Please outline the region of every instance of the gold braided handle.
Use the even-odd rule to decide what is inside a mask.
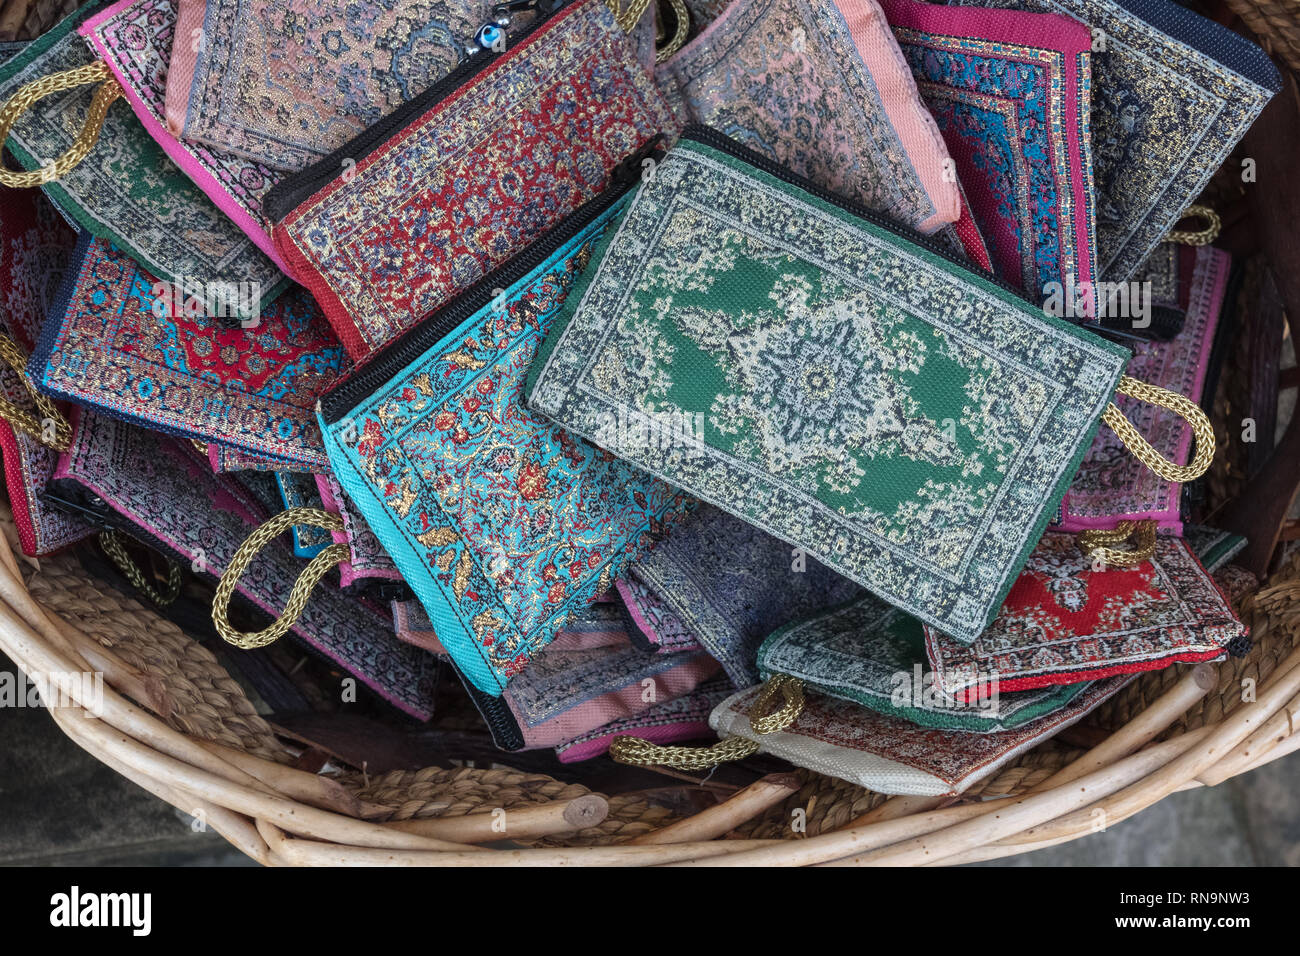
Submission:
[[[1221,230],[1222,222],[1218,214],[1208,206],[1192,205],[1187,208],[1181,218],[1201,218],[1206,224],[1201,230],[1172,230],[1166,237],[1169,242],[1193,246],[1203,246],[1208,245],[1217,239]]]
[[[122,88],[107,66],[101,60],[90,64],[46,76],[23,85],[0,108],[0,147],[6,142],[13,126],[20,116],[37,101],[52,94],[96,82],[103,81],[92,101],[83,128],[72,146],[55,160],[44,162],[38,170],[17,172],[0,166],[0,184],[19,188],[39,186],[59,179],[82,161],[97,142],[110,105],[123,93]]]
[[[609,754],[616,761],[637,766],[663,766],[686,771],[705,770],[724,762],[744,759],[758,752],[759,744],[745,737],[731,736],[707,747],[661,746],[641,738],[620,735],[611,743]],[[801,713],[805,703],[802,680],[787,675],[774,674],[764,686],[750,710],[749,718],[751,727],[760,735],[781,731],[789,727]],[[784,704],[771,713],[766,713],[778,691],[784,697]]]
[[[337,565],[349,559],[350,554],[347,545],[340,543],[331,544],[311,560],[292,588],[285,608],[279,617],[263,630],[255,633],[247,633],[236,630],[228,622],[228,606],[236,584],[258,553],[275,537],[296,525],[306,525],[330,531],[343,531],[343,525],[340,516],[316,508],[298,507],[278,513],[260,526],[241,544],[218,583],[213,601],[212,620],[220,636],[230,644],[245,649],[257,648],[271,644],[287,633],[300,616],[313,589],[325,574]]]
[[[24,433],[46,446],[62,452],[68,449],[71,437],[71,426],[48,397],[37,392],[26,371],[27,360],[18,345],[6,335],[0,332],[0,359],[15,372],[43,417],[39,419],[0,394],[0,416],[16,430]]]
[[[1157,522],[1151,519],[1133,520],[1119,520],[1113,530],[1090,529],[1079,533],[1078,541],[1082,551],[1086,554],[1099,559],[1108,567],[1131,568],[1151,559],[1155,551]],[[1129,549],[1120,550],[1115,547],[1131,539],[1134,546]]]
[[[672,38],[656,52],[656,63],[664,62],[685,45],[690,29],[690,13],[684,0],[668,0],[674,13],[675,25],[675,32]]]
[[[143,571],[139,568],[126,550],[122,535],[112,529],[99,533],[98,539],[102,548],[118,569],[134,587],[160,608],[166,607],[175,601],[179,594],[182,584],[182,577],[180,568],[168,559],[168,582],[166,591],[160,593],[146,577]]]
[[[620,0],[604,0],[605,4],[614,16],[617,23],[624,33],[630,34],[636,27],[650,4],[651,0],[630,0],[625,7]]]
[[[1199,477],[1208,469],[1213,459],[1215,448],[1215,439],[1212,425],[1199,406],[1178,393],[1126,376],[1121,377],[1116,392],[1172,411],[1186,420],[1192,427],[1195,444],[1195,454],[1189,465],[1179,465],[1162,457],[1124,416],[1120,409],[1112,402],[1103,412],[1102,419],[1116,434],[1127,449],[1154,473],[1167,480],[1184,483]]]

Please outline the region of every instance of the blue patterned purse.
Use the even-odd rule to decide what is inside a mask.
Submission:
[[[963,6],[1004,7],[1062,14],[1082,23],[1093,33],[1092,157],[1096,188],[1097,280],[1123,282],[1133,279],[1148,255],[1164,240],[1282,85],[1282,78],[1264,50],[1243,36],[1170,0],[958,0]]]

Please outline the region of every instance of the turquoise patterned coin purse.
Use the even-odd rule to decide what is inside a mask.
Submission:
[[[626,564],[644,554],[664,526],[688,505],[683,494],[524,408],[523,379],[542,338],[589,255],[590,247],[622,209],[639,165],[634,158],[610,188],[578,209],[546,236],[388,346],[356,374],[325,395],[318,410],[334,474],[425,607],[436,636],[467,679],[482,692],[495,697],[580,606],[609,589]]]

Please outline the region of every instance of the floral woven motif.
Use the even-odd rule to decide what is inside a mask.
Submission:
[[[232,155],[219,144],[205,145],[180,141],[164,128],[165,96],[168,61],[174,46],[177,0],[119,0],[83,23],[78,32],[93,46],[121,83],[126,98],[142,125],[175,164],[280,268],[284,268],[270,238],[270,225],[261,211],[262,195],[279,181],[279,175],[265,165]],[[180,45],[191,45],[195,38],[181,36]]]
[[[861,594],[859,588],[791,546],[757,528],[714,507],[702,506],[649,554],[634,565],[630,573],[645,584],[659,602],[677,618],[706,650],[720,661],[736,687],[747,687],[759,681],[757,654],[759,645],[774,629],[813,612]]]
[[[61,488],[95,496],[132,528],[133,534],[211,576],[220,576],[243,541],[267,516],[255,498],[237,482],[212,474],[200,454],[188,444],[85,410],[77,410],[70,451],[61,457],[55,477]],[[431,717],[437,661],[424,651],[397,640],[386,617],[345,596],[339,589],[321,586],[315,590],[291,632],[376,691],[396,707],[422,720]],[[304,564],[284,541],[272,541],[259,555],[238,583],[236,591],[265,613],[278,616],[285,605]]]
[[[1012,11],[981,11],[901,0],[881,1],[922,94],[947,142],[980,233],[989,246],[995,273],[1036,298],[1048,296],[1053,283],[1059,296],[1092,278],[1095,243],[1089,131],[1091,35],[1086,28],[1063,17]]]
[[[867,595],[778,629],[762,643],[758,656],[759,673],[764,680],[776,673],[801,678],[810,688],[925,727],[988,733],[1011,729],[1064,707],[1083,687],[1079,685],[1005,694],[994,681],[977,689],[982,692],[960,697],[949,694],[926,664],[925,634],[921,622],[871,596]]]
[[[441,328],[437,316],[402,339],[393,354],[400,358],[377,389],[352,396],[343,385],[322,404],[322,418],[335,475],[428,611],[439,638],[467,679],[486,694],[495,695],[562,626],[570,613],[610,587],[626,563],[641,556],[686,503],[682,495],[524,408],[521,387],[540,341],[587,258],[591,244],[620,206],[614,206],[564,243],[542,263],[492,295],[493,276],[483,306],[451,327]]]
[[[709,736],[709,716],[712,710],[732,692],[732,685],[726,677],[720,675],[702,683],[692,691],[669,701],[658,703],[636,715],[618,718],[556,746],[556,753],[561,763],[574,763],[604,755],[615,737],[633,735],[660,745],[665,745]]]
[[[429,105],[417,99],[389,119],[394,133],[345,171],[331,157],[280,185],[286,195],[297,181],[313,182],[322,168],[332,179],[284,217],[275,230],[276,242],[295,274],[317,297],[350,353],[359,360],[412,325],[520,250],[606,186],[614,168],[675,121],[601,0],[583,0],[563,7],[528,36],[493,59],[453,94]]]
[[[1075,531],[1091,528],[1113,528],[1119,519],[1149,519],[1157,521],[1160,530],[1176,534],[1181,532],[1181,484],[1157,476],[1129,453],[1110,429],[1100,430],[1062,502],[1061,529]],[[1190,296],[1181,332],[1171,341],[1138,344],[1128,367],[1128,375],[1177,392],[1199,404],[1232,260],[1226,252],[1206,246],[1196,250],[1190,284]],[[1163,458],[1185,464],[1191,454],[1192,428],[1186,420],[1168,411],[1121,395],[1115,402]]]
[[[826,188],[856,200],[893,219],[927,232],[957,220],[960,208],[957,183],[943,174],[948,153],[875,0],[734,0],[721,16],[659,68],[660,83],[673,82],[691,120],[717,129]]]
[[[628,621],[628,633],[633,642],[657,649],[661,654],[701,648],[698,640],[679,616],[660,599],[655,592],[631,570],[614,583]]]
[[[315,399],[341,374],[344,352],[312,299],[299,290],[282,295],[256,319],[240,324],[226,318],[210,318],[197,301],[179,296],[123,252],[86,234],[79,244],[64,300],[52,311],[28,370],[40,390],[152,428],[276,457],[306,468],[324,468],[328,463],[314,411]]]
[[[760,735],[751,729],[747,715],[761,689],[757,687],[738,692],[720,703],[710,716],[710,724],[720,736],[739,735],[758,742],[761,751],[814,771],[843,779],[878,793],[935,796],[959,794],[1026,751],[1078,721],[1123,687],[1132,677],[1122,676],[1092,683],[1066,707],[1002,733],[973,733],[920,727],[905,720],[875,712],[843,699],[810,693],[802,713],[787,730]]]
[[[1168,0],[979,0],[976,6],[1010,6],[1067,15],[1106,38],[1106,49],[1093,56],[1094,100],[1092,135],[1098,242],[1097,279],[1116,282],[1128,281],[1199,195],[1273,95],[1281,88],[1281,77],[1263,49],[1233,31]]]
[[[198,35],[195,43],[173,50],[167,89],[167,120],[173,134],[283,169],[296,171],[335,149],[449,73],[458,63],[480,25],[491,20],[493,0],[301,0],[274,3],[268,0],[179,0],[181,21]]]
[[[963,646],[927,628],[927,652],[943,690],[960,697],[993,681],[1004,692],[1071,683],[1220,657],[1229,643],[1246,630],[1184,540],[1159,535],[1153,558],[1132,568],[1094,570],[1091,558],[1081,552],[1074,535],[1049,531],[1031,557],[994,622],[972,646]]]
[[[58,180],[43,187],[59,208],[96,236],[114,243],[155,275],[171,283],[198,284],[205,288],[247,285],[260,293],[258,302],[270,301],[288,282],[273,262],[172,162],[142,126],[126,102],[112,103],[97,142],[87,158]],[[5,145],[23,169],[39,168],[42,159],[63,155],[81,133],[95,87],[85,86],[37,101],[15,124]],[[54,73],[95,63],[96,57],[75,30],[97,10],[92,4],[68,17],[0,69],[0,102],[10,97],[21,86]]]
[[[579,281],[528,374],[529,406],[653,473],[794,545],[897,606],[961,639],[973,641],[992,618],[1063,494],[1109,401],[1129,352],[1049,316],[986,279],[750,165],[747,152],[708,131],[689,130],[636,196]]]

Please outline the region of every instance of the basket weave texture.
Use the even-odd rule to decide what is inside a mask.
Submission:
[[[280,738],[212,653],[153,610],[89,574],[69,554],[35,561],[16,557],[16,535],[6,512],[0,558],[0,648],[27,673],[102,671],[106,677],[98,720],[75,704],[50,711],[69,736],[98,758],[186,813],[205,812],[207,823],[263,864],[368,863],[426,864],[742,862],[959,862],[1005,855],[1085,835],[1095,829],[1099,809],[1109,826],[1179,789],[1217,782],[1295,750],[1300,737],[1291,733],[1300,708],[1300,552],[1239,607],[1256,637],[1250,654],[1217,665],[1179,666],[1142,675],[1088,719],[1088,732],[1047,741],[945,808],[943,799],[891,798],[812,772],[771,775],[692,815],[657,791],[595,796],[584,786],[505,768],[437,767],[372,775],[347,769],[310,773],[292,766],[298,749]],[[501,834],[488,825],[495,812],[550,821]],[[601,803],[594,827],[562,823],[561,810]],[[520,849],[478,849],[474,843],[499,844],[504,838]],[[1087,736],[1100,742],[1086,749],[1078,743]]]

